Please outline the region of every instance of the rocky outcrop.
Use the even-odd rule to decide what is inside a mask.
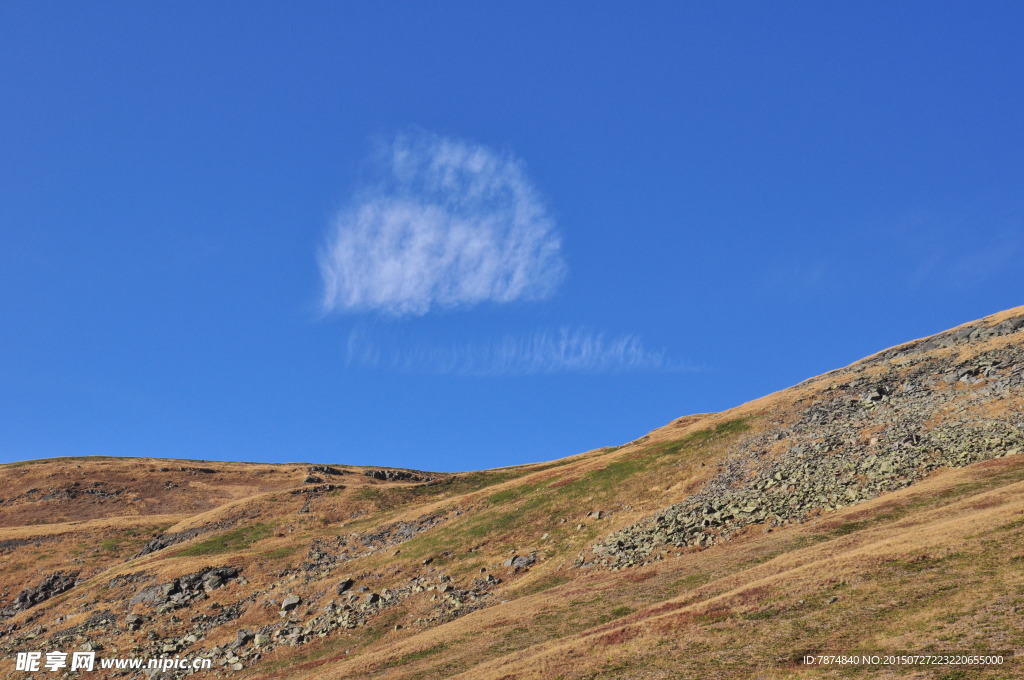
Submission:
[[[221,587],[230,581],[239,578],[240,570],[235,567],[207,567],[201,570],[181,577],[169,582],[144,588],[129,600],[130,605],[142,603],[151,605],[156,613],[160,614],[185,607],[197,600],[206,599],[206,593]]]
[[[537,561],[536,555],[532,553],[528,555],[516,555],[510,558],[503,563],[503,566],[512,567],[516,572],[528,569],[531,566]]]
[[[28,489],[19,499],[31,502],[48,501],[55,501],[59,503],[69,503],[79,499],[90,498],[100,502],[119,499],[128,491],[127,487],[109,488],[105,482],[95,481],[87,485],[78,481],[57,487],[50,487],[45,490],[35,489]]]
[[[342,490],[346,488],[344,485],[327,483],[325,484],[320,484],[318,482],[316,486],[304,487],[294,489],[289,492],[292,495],[301,495],[305,494],[314,496],[325,493],[338,490]],[[315,483],[313,482],[309,482],[307,477],[306,483]]]
[[[307,467],[307,472],[312,475],[323,474],[333,476],[348,474],[350,474],[349,470],[326,465],[312,465]]]
[[[133,555],[131,559],[135,559],[191,539],[211,529],[204,527],[200,527],[184,531],[162,534],[151,539],[137,554]]]
[[[219,472],[217,469],[211,468],[187,466],[178,467],[178,470],[191,475],[202,475],[215,474]]]
[[[434,477],[426,475],[417,474],[409,471],[390,469],[372,469],[364,471],[363,475],[382,481],[402,481],[425,482],[432,481]]]
[[[36,585],[26,588],[19,593],[11,604],[0,609],[0,620],[12,617],[18,613],[27,610],[45,601],[74,587],[77,583],[78,571],[71,572],[57,571],[50,574]]]

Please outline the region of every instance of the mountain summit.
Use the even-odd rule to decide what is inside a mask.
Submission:
[[[998,678],[1021,672],[1009,654],[1024,644],[1024,385],[1024,306],[893,348],[728,411],[686,416],[630,442],[547,463],[455,474],[342,465],[268,464],[88,457],[28,461],[0,467],[0,677],[31,677],[16,668],[18,654],[92,652],[97,660],[178,659],[188,661],[163,672],[98,667],[92,677],[374,678],[598,679],[831,677],[841,671],[801,665],[807,655],[1005,654]],[[843,675],[877,677],[879,666],[843,666]],[[944,669],[950,679],[981,671],[957,666]],[[900,667],[910,677],[926,677],[933,669]]]

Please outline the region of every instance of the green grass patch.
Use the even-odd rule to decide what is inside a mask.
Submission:
[[[373,486],[365,486],[356,490],[354,495],[359,500],[375,502],[382,500],[385,494],[383,490]]]
[[[286,546],[267,552],[261,553],[262,556],[271,559],[281,559],[289,556],[293,554],[298,550],[298,546]]]
[[[605,468],[589,472],[581,478],[562,488],[567,495],[604,494],[616,491],[631,478],[641,473],[659,468],[685,452],[692,452],[698,448],[722,443],[751,428],[746,419],[742,418],[721,423],[712,428],[691,433],[680,439],[651,445],[628,457],[611,462]]]
[[[488,503],[494,505],[506,503],[519,500],[526,496],[531,496],[540,489],[547,486],[550,480],[545,480],[513,486],[490,495],[487,499]]]
[[[1016,531],[1024,527],[1024,517],[999,525],[993,531],[993,533],[998,532],[1009,532]]]
[[[711,580],[711,576],[705,573],[695,572],[672,582],[668,585],[669,591],[689,590],[703,585]]]
[[[575,491],[578,496],[585,492],[606,492],[618,488],[625,480],[650,467],[653,461],[641,458],[625,459],[611,462],[605,468],[588,472],[580,479],[566,487],[566,491]]]
[[[779,610],[772,608],[765,609],[743,614],[742,618],[746,620],[766,620],[774,618],[780,614]]]
[[[845,536],[867,528],[902,518],[912,510],[911,503],[898,508],[861,520],[847,521],[830,527],[825,532],[809,537],[808,544],[815,543]]]
[[[176,554],[182,556],[196,556],[218,554],[246,549],[255,543],[268,537],[271,533],[272,529],[271,525],[262,522],[243,527],[217,535],[187,548]]]
[[[740,418],[720,423],[712,428],[691,433],[679,440],[669,443],[669,449],[675,449],[671,452],[677,452],[684,447],[702,446],[711,444],[749,430],[750,426],[747,418]]]

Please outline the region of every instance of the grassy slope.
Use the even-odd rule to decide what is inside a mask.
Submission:
[[[502,579],[485,608],[434,626],[414,624],[435,612],[437,592],[418,593],[352,631],[339,631],[303,646],[280,646],[234,677],[391,678],[624,678],[971,677],[979,672],[960,669],[880,671],[865,668],[809,669],[792,663],[802,653],[1020,649],[1024,644],[1024,456],[1017,455],[939,472],[914,486],[796,524],[776,528],[748,527],[728,542],[704,550],[680,549],[649,565],[620,571],[572,567],[600,539],[694,493],[717,472],[729,445],[793,416],[796,405],[813,400],[842,376],[829,374],[729,411],[682,418],[631,443],[549,463],[451,476],[429,485],[378,482],[356,473],[335,479],[346,487],[311,499],[289,492],[302,486],[306,466],[111,459],[72,459],[0,466],[0,541],[17,541],[0,554],[0,607],[42,573],[74,567],[87,582],[7,621],[23,628],[61,618],[71,626],[104,607],[122,613],[138,585],[111,585],[115,576],[142,573],[156,583],[215,564],[241,566],[248,583],[212,592],[202,611],[252,597],[253,607],[196,647],[228,642],[240,627],[258,628],[278,618],[271,602],[286,592],[300,593],[310,605],[301,615],[310,619],[330,599],[337,579],[349,574],[376,590],[399,586],[415,576],[445,574],[461,585],[486,573]],[[404,542],[355,560],[308,572],[297,571],[315,539],[329,542],[389,524],[437,515],[446,520]],[[97,480],[122,491],[117,498],[80,497],[43,502],[28,492]],[[129,560],[153,534],[207,527],[199,536],[145,557]],[[128,650],[149,631],[119,631],[107,641],[108,649]],[[534,553],[539,561],[524,573],[502,565],[508,556]],[[160,635],[170,637],[188,629],[185,621],[160,620]],[[977,353],[1012,341],[1004,336],[970,348]],[[984,677],[1021,677],[1024,669],[986,671]],[[1020,409],[1020,394],[998,406]],[[209,465],[216,474],[178,469]]]
[[[681,556],[627,572],[602,572],[558,585],[501,607],[480,611],[448,625],[448,630],[424,633],[313,677],[363,677],[584,678],[775,677],[832,675],[799,668],[791,661],[809,650],[825,653],[1017,649],[1024,645],[1024,519],[1024,461],[1018,456],[942,473],[920,485],[788,529],[754,535],[708,551]],[[429,656],[419,659],[414,655],[435,648],[439,639],[447,640],[441,674]],[[396,655],[411,662],[397,668],[389,663]],[[836,677],[866,673],[852,668]]]

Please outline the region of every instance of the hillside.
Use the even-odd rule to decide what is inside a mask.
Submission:
[[[1024,648],[1024,320],[1021,306],[931,337],[904,344],[728,411],[682,417],[631,442],[540,464],[456,474],[333,465],[224,463],[149,459],[70,458],[0,465],[0,677],[35,677],[15,670],[15,651],[94,650],[99,657],[210,658],[212,669],[195,671],[196,678],[579,679],[898,677],[913,678],[1024,677],[1024,668],[1010,657],[1002,667],[810,667],[798,662],[804,654],[1010,652]],[[98,670],[86,677],[145,677],[140,671]],[[82,677],[66,670],[45,677]]]

